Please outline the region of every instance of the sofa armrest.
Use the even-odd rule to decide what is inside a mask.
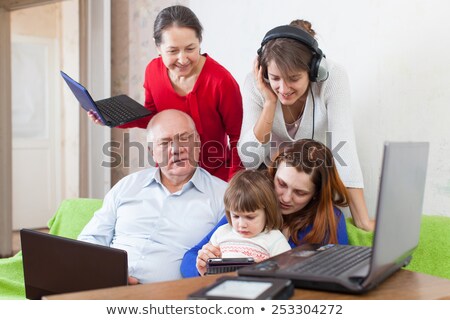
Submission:
[[[102,205],[102,200],[96,199],[76,198],[78,199],[68,199],[63,201],[54,216],[48,221],[49,233],[70,238],[76,238],[95,213]]]
[[[102,200],[96,199],[69,199],[63,201],[55,214],[48,223],[49,231],[52,234],[72,238],[76,238],[86,224],[91,218],[96,210],[100,208],[102,204]],[[15,256],[10,258],[0,259],[0,299],[25,299],[24,279],[22,261],[22,255],[20,251]]]
[[[427,274],[450,279],[450,217],[444,216],[423,215],[421,219],[421,226],[419,243],[413,254],[410,264],[404,268],[408,270]],[[373,233],[364,231],[355,227],[352,218],[347,218],[346,222],[349,239],[349,244],[360,246],[371,246],[373,241]]]
[[[450,217],[444,216],[423,215],[422,217],[419,244],[412,256],[413,257],[409,265],[404,268],[408,270],[427,274],[450,279]]]

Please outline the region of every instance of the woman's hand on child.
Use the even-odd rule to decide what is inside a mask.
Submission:
[[[206,269],[207,260],[210,258],[216,258],[221,257],[221,252],[219,248],[214,246],[210,243],[206,243],[198,252],[197,258],[196,261],[196,267],[200,275],[203,276],[205,275]]]

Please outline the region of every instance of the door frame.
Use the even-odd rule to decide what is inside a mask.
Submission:
[[[12,253],[12,164],[11,81],[11,67],[10,10],[57,2],[62,0],[47,1],[43,0],[23,0],[15,2],[15,7],[0,7],[0,70],[3,70],[0,74],[0,257],[9,257]],[[111,42],[110,18],[111,14],[111,0],[96,1],[78,0],[79,6],[80,36],[80,79],[85,81],[89,89],[95,96],[104,97],[110,96],[111,74],[110,52]],[[110,129],[94,127],[80,109],[78,115],[73,120],[77,122],[78,140],[76,146],[79,150],[75,150],[77,168],[78,176],[78,190],[72,190],[77,196],[88,197],[102,197],[110,188],[111,181],[110,174],[110,168],[98,168],[98,164],[101,163],[103,146],[106,142],[110,141]],[[70,154],[70,146],[64,151],[67,161]],[[102,63],[97,63],[99,58]]]
[[[3,8],[0,8],[0,71],[0,101],[0,257],[6,257],[12,255],[12,151],[12,127],[11,118],[12,114],[11,105],[11,52],[10,29],[10,12]]]

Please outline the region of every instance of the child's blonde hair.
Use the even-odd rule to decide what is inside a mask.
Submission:
[[[279,210],[278,201],[273,185],[273,181],[269,176],[266,171],[250,170],[242,170],[234,175],[230,181],[227,189],[224,195],[224,201],[227,219],[230,225],[231,221],[230,212],[252,212],[260,209],[264,209],[266,218],[266,223],[265,227],[267,231],[281,228],[283,223],[282,215]]]

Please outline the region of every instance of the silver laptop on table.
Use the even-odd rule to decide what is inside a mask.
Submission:
[[[332,291],[355,293],[363,293],[375,287],[395,272],[409,263],[414,249],[418,246],[427,167],[429,147],[428,142],[390,142],[385,143],[381,178],[378,199],[373,247],[363,247],[344,245],[302,245],[284,253],[257,264],[239,269],[238,274],[244,276],[275,277],[291,279],[296,287]]]

